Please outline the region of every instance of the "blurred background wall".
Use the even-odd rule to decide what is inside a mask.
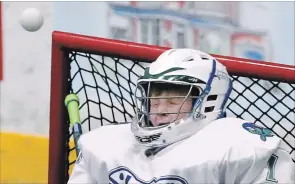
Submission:
[[[3,79],[0,83],[0,117],[1,127],[0,152],[1,156],[0,181],[5,182],[18,183],[31,182],[46,183],[47,179],[49,112],[51,40],[51,34],[53,30],[57,30],[103,37],[174,47],[189,47],[199,49],[211,53],[235,56],[261,60],[265,60],[294,65],[294,2],[196,2],[62,2],[2,2],[3,58],[4,73]],[[23,10],[32,7],[38,8],[44,16],[44,25],[39,31],[31,33],[22,29],[18,21],[20,15]]]

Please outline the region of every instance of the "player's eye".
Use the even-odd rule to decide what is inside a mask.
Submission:
[[[158,106],[160,104],[156,101],[152,100],[151,102],[151,106],[154,107]]]
[[[172,99],[174,100],[170,100],[169,103],[173,105],[179,105],[182,101],[178,99]]]

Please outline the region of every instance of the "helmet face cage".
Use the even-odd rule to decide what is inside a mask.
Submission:
[[[225,107],[231,91],[231,81],[225,66],[215,60],[215,58],[201,51],[189,49],[170,49],[161,54],[150,66],[145,69],[143,76],[140,76],[137,82],[135,93],[136,116],[133,119],[131,128],[136,139],[142,146],[149,147],[159,147],[168,145],[184,139],[196,133],[213,121],[221,117]],[[168,98],[175,98],[173,100]]]
[[[180,114],[186,114],[191,115],[193,111],[193,106],[194,103],[199,96],[200,92],[202,91],[201,88],[192,84],[177,84],[173,83],[163,82],[143,81],[145,82],[140,82],[138,83],[135,91],[136,107],[137,108],[136,115],[137,121],[141,127],[153,127],[152,123],[151,122],[151,116],[154,115],[159,114],[161,113],[151,113],[150,110],[150,100],[153,99],[164,99],[179,98],[183,98],[183,100],[177,111],[178,112],[162,112],[161,114],[177,114],[174,119],[170,122],[164,123],[166,124],[161,126],[166,126],[171,123],[175,122],[178,118]],[[161,85],[164,84],[179,86],[184,86],[185,85],[189,87],[187,92],[186,95],[182,96],[162,96],[152,97],[152,93],[155,86],[156,85]],[[188,98],[193,98],[192,109],[191,111],[184,112],[180,112],[185,102]]]

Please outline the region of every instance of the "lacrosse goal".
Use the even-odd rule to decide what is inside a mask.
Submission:
[[[76,93],[80,99],[80,113],[84,133],[104,125],[109,124],[130,121],[135,111],[133,94],[138,76],[142,74],[145,67],[168,48],[140,44],[60,32],[54,32],[52,42],[51,100],[50,111],[49,177],[49,184],[66,183],[75,160],[74,148],[71,142],[71,131],[69,127],[67,111],[64,105],[64,98],[69,93]],[[286,65],[229,57],[213,55],[226,66],[233,79],[233,91],[227,106],[227,115],[243,118],[263,125],[273,130],[275,134],[282,138],[288,147],[290,154],[294,155],[295,127],[295,67]]]

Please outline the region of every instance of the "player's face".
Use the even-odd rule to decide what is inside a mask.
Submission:
[[[169,123],[173,121],[177,116],[176,120],[180,119],[187,115],[187,113],[179,113],[179,115],[176,114],[179,112],[190,112],[192,109],[192,100],[191,98],[187,98],[184,102],[185,97],[187,94],[187,92],[173,91],[165,91],[159,94],[152,93],[151,97],[162,97],[164,98],[155,99],[151,99],[150,102],[150,112],[153,113],[158,113],[156,114],[151,115],[151,119],[153,126],[157,126],[163,124]],[[168,98],[166,97],[171,97],[173,96],[185,96],[182,98]],[[174,113],[172,114],[167,114],[169,113]]]

